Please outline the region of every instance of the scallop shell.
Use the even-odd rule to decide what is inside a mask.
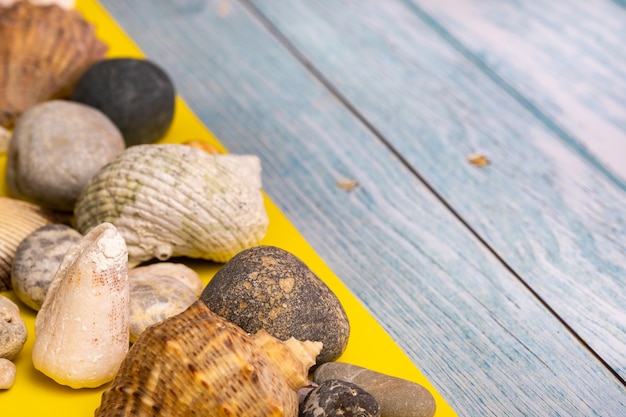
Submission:
[[[217,417],[222,416],[297,416],[298,410],[297,390],[308,384],[307,374],[321,348],[320,342],[300,342],[294,339],[282,343],[263,331],[251,336],[235,325],[212,313],[204,303],[197,301],[182,313],[148,328],[131,348],[111,386],[103,394],[101,404],[95,413],[96,417],[147,416],[159,416],[170,417],[196,415]]]
[[[129,347],[129,287],[127,269],[127,251],[124,240],[112,224],[103,223],[92,230],[66,252],[35,321],[36,336],[32,352],[33,366],[57,382],[74,388],[97,387],[113,379]]]
[[[50,224],[63,222],[63,216],[54,212],[24,201],[0,196],[0,291],[11,290],[11,272],[12,264],[17,248],[23,239],[38,228]]]
[[[112,222],[127,242],[129,253],[129,264],[134,265],[153,258],[166,260],[173,256],[183,256],[225,262],[240,251],[258,244],[266,232],[269,222],[261,192],[260,159],[253,155],[213,155],[185,145],[162,144],[133,145],[105,167],[86,185],[78,199],[74,210],[77,229],[83,234],[92,227],[102,222]]]
[[[85,20],[77,10],[66,10],[56,5],[42,6],[32,4],[27,1],[20,1],[10,7],[0,8],[0,88],[0,125],[12,127],[17,118],[26,110],[35,104],[50,99],[67,97],[80,77],[90,65],[104,57],[108,47],[96,37],[93,25]]]

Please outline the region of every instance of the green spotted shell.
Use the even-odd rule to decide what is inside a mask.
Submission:
[[[83,234],[100,223],[107,222],[114,224],[126,241],[131,265],[154,258],[165,260],[173,256],[183,256],[225,262],[240,251],[258,244],[265,234],[269,223],[261,191],[261,166],[259,158],[253,155],[212,155],[189,146],[172,144],[148,144],[130,147],[93,177],[80,194],[74,210],[76,227]]]

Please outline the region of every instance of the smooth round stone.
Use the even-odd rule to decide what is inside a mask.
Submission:
[[[118,58],[99,61],[88,68],[79,80],[72,93],[71,99],[97,108],[109,117],[122,133],[127,146],[152,143],[161,138],[172,123],[175,106],[175,91],[173,83],[163,69],[149,60],[130,58]]]
[[[339,357],[346,347],[350,330],[348,319],[340,302],[334,293],[298,258],[285,250],[272,246],[258,246],[240,252],[223,266],[206,286],[200,297],[213,312],[234,323],[252,335],[262,328],[278,339],[283,340],[293,337],[302,341],[318,341],[323,343],[323,348],[317,359],[317,364],[331,361]]]
[[[24,322],[20,315],[18,306],[6,297],[0,295],[0,358],[4,358],[12,361],[19,353],[22,349],[27,339],[28,333]]]
[[[104,166],[125,150],[125,144],[120,132],[106,116],[94,108],[78,103],[61,100],[52,100],[37,105],[24,112],[17,122],[9,146],[6,176],[9,185],[16,195],[30,199],[47,208],[65,211],[72,211],[77,197],[89,180]]]
[[[14,384],[16,377],[16,367],[14,363],[9,360],[4,358],[0,358],[0,389],[10,389]]]
[[[380,417],[380,408],[378,403],[372,395],[357,385],[346,381],[338,380],[327,380],[309,392],[300,407],[299,412],[299,417]]]
[[[338,362],[331,362],[320,365],[314,372],[313,380],[320,385],[326,381],[338,379],[354,383],[372,395],[377,400],[380,407],[381,416],[388,417],[432,417],[436,410],[436,404],[433,396],[427,389],[420,385],[404,379],[398,378],[357,366]]]
[[[198,299],[193,290],[183,282],[173,277],[150,274],[142,274],[129,277],[130,311],[130,342],[134,343],[142,332],[149,326],[157,323],[182,312]]]
[[[37,311],[40,309],[50,286],[67,250],[78,242],[83,237],[78,231],[64,224],[53,224],[40,227],[25,237],[18,246],[13,260],[11,274],[11,281],[13,289],[18,298],[28,306]]]

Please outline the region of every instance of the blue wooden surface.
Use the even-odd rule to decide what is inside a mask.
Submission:
[[[598,0],[586,6],[523,7],[503,2],[466,1],[463,7],[457,2],[292,0],[219,1],[189,0],[104,0],[100,1],[150,58],[168,70],[184,100],[232,153],[257,153],[263,160],[265,190],[332,269],[373,314],[460,415],[529,416],[626,416],[626,193],[619,161],[625,160],[622,97],[626,83],[626,54],[589,53],[575,72],[580,90],[567,89],[551,69],[575,65],[550,50],[606,50],[623,48],[618,28],[626,19],[626,10]],[[583,35],[579,20],[596,31],[587,39],[554,29],[545,43],[522,29],[543,22],[545,29],[561,24]],[[486,29],[495,24],[523,47],[523,57],[542,55],[541,63],[520,59]],[[492,163],[481,168],[466,162],[468,154],[483,152]],[[348,193],[336,185],[340,179],[356,179],[358,187]],[[613,88],[604,88],[592,71],[605,70]],[[591,115],[581,111],[592,99],[612,106],[592,106]],[[601,145],[592,146],[598,135],[604,135]],[[554,88],[537,88],[539,80]]]

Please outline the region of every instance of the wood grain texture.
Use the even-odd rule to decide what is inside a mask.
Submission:
[[[376,2],[281,2],[282,7],[271,1],[257,0],[261,11],[329,80],[453,208],[504,260],[544,300],[605,360],[625,379],[626,372],[626,192],[585,157],[568,146],[561,138],[469,60],[458,53],[429,21],[424,21],[402,2],[382,7]],[[492,163],[481,169],[464,162],[465,158],[475,152],[484,152]]]
[[[519,1],[445,0],[441,1],[403,0],[414,13],[427,20],[498,83],[575,150],[589,159],[626,189],[626,112],[626,43],[626,11],[612,0],[597,0],[582,2],[559,0],[549,2],[537,1]]]
[[[263,160],[265,189],[336,273],[361,300],[461,415],[526,416],[562,415],[567,416],[619,415],[626,412],[626,390],[535,298],[400,161],[396,155],[287,51],[257,18],[237,2],[188,0],[160,1],[101,0],[148,56],[167,69],[184,99],[231,152],[258,154]],[[446,148],[454,138],[436,142],[453,127],[462,131],[476,127],[470,117],[458,120],[450,103],[440,103],[437,108],[396,106],[397,88],[381,94],[377,83],[343,43],[345,35],[305,14],[292,23],[309,36],[325,38],[330,52],[324,54],[351,66],[351,73],[342,76],[377,91],[382,113],[373,120],[388,118],[406,130],[405,135],[422,148],[429,165],[439,167],[441,181],[448,177],[450,192],[477,192],[492,205],[486,216],[498,214],[498,188],[511,183],[508,177],[493,180],[490,172],[466,164],[465,154],[477,148],[460,139],[456,151]],[[472,64],[448,48],[439,70],[447,71],[448,60],[456,60],[465,72],[473,71]],[[379,56],[391,75],[402,75],[401,58],[387,53]],[[441,89],[419,92],[431,96],[429,104],[436,104],[436,98],[455,96],[442,88],[446,85],[437,75],[432,79]],[[416,130],[401,121],[426,118],[434,122]],[[342,179],[355,179],[359,185],[349,193],[336,185]],[[399,87],[419,83],[419,72],[397,81]],[[523,222],[509,226],[518,232],[512,236],[526,242]],[[271,2],[276,11],[289,18],[287,2]],[[541,248],[543,243],[532,240],[532,249]],[[345,13],[343,23],[355,18]],[[502,122],[485,117],[494,126]]]

